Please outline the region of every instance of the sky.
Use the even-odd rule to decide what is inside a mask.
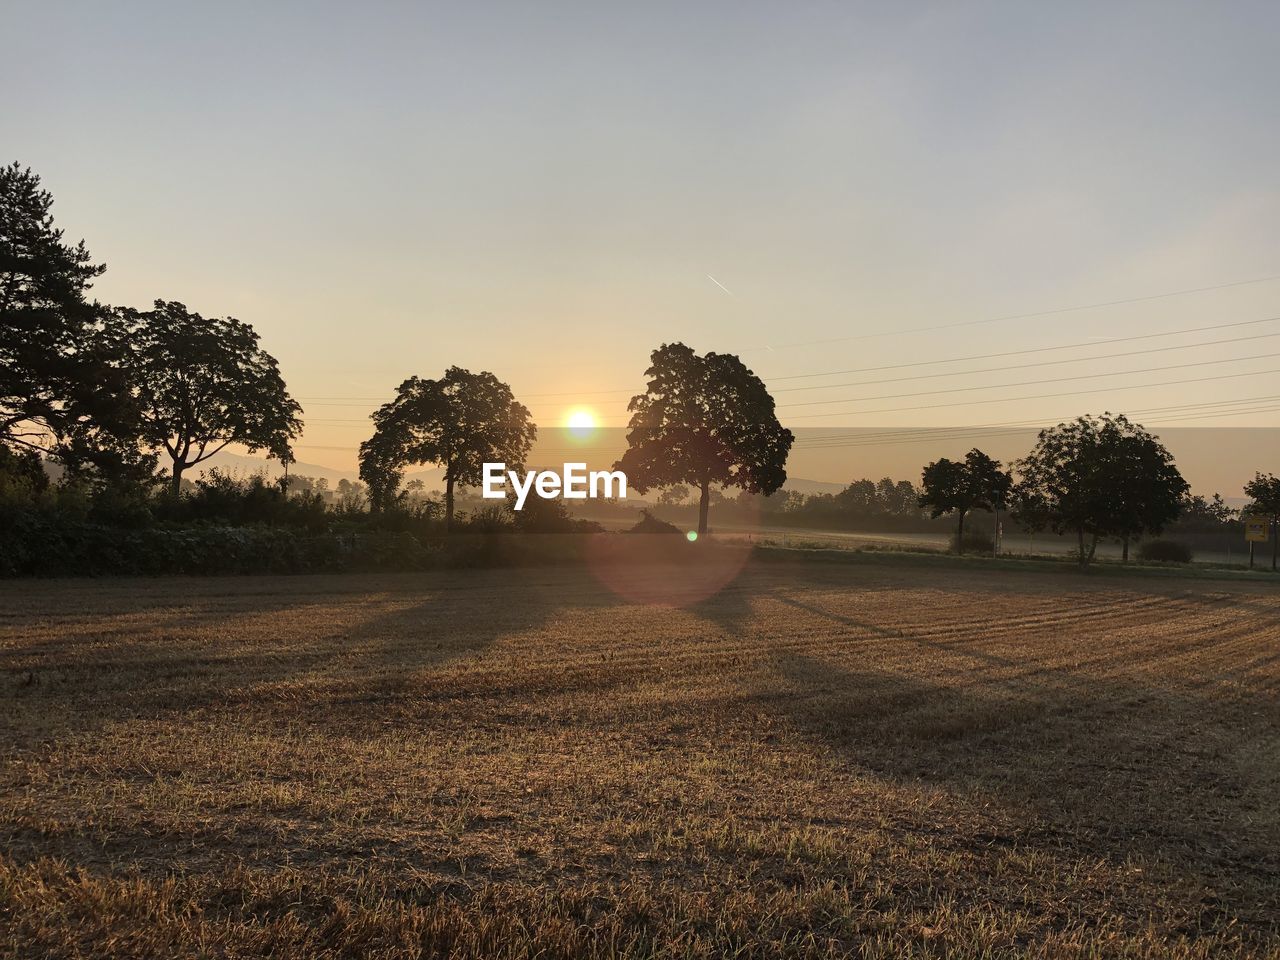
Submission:
[[[450,364],[497,373],[548,427],[585,405],[605,427],[625,425],[627,397],[641,388],[649,351],[668,340],[739,355],[773,388],[781,421],[805,434],[837,427],[968,426],[1134,409],[1151,425],[1280,427],[1280,402],[1233,402],[1279,394],[1280,308],[1280,84],[1275,83],[1276,4],[801,4],[19,3],[5,1],[1,159],[33,166],[54,195],[56,221],[109,267],[95,291],[106,302],[143,307],[158,297],[253,323],[307,414],[298,460],[350,469],[370,411],[409,376],[438,377]]]

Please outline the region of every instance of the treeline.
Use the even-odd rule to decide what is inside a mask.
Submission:
[[[735,495],[727,495],[719,489],[712,489],[709,506],[715,510],[717,525],[751,524],[817,529],[913,531],[929,531],[938,527],[919,503],[920,489],[910,481],[883,478],[878,481],[856,479],[838,493],[807,493],[783,489],[769,495],[740,491]],[[662,491],[656,500],[662,517],[684,518],[695,515],[699,505],[691,499],[693,490],[679,483]]]
[[[521,471],[538,434],[530,412],[495,374],[450,367],[438,379],[410,376],[372,416],[372,433],[359,447],[359,485],[346,480],[333,490],[306,479],[238,479],[213,470],[193,481],[188,474],[230,445],[276,458],[288,472],[302,427],[301,408],[251,326],[232,317],[205,317],[176,300],[156,299],[150,309],[110,306],[91,298],[93,281],[103,273],[82,242],[68,244],[51,217],[52,198],[31,170],[12,164],[0,175],[0,573],[197,571],[211,569],[303,569],[428,562],[419,554],[448,533],[570,532],[595,529],[570,515],[563,502],[532,498],[519,513],[490,505],[458,507],[463,490],[480,486],[483,463],[496,461]],[[794,435],[780,424],[766,385],[736,357],[671,343],[651,352],[644,391],[631,399],[626,451],[613,468],[625,472],[630,489],[687,512],[699,535],[707,534],[712,507],[720,520],[834,527],[921,528],[948,516],[957,522],[956,549],[966,547],[965,518],[974,510],[1006,511],[1022,528],[1077,536],[1082,563],[1092,558],[1099,540],[1147,540],[1192,513],[1222,524],[1216,505],[1197,504],[1159,439],[1122,417],[1083,417],[1042,432],[1035,449],[1008,469],[976,449],[962,461],[939,460],[925,466],[919,487],[907,480],[855,481],[839,493],[802,496],[782,490]],[[1246,490],[1259,514],[1280,518],[1280,479],[1261,473]],[[437,497],[404,477],[415,464],[441,468],[443,490]]]
[[[1093,561],[1100,541],[1119,541],[1127,562],[1132,544],[1143,540],[1146,560],[1191,560],[1186,546],[1170,542],[1154,548],[1150,541],[1184,518],[1204,524],[1224,525],[1232,515],[1218,494],[1210,502],[1192,495],[1169,450],[1152,434],[1123,416],[1104,414],[1098,417],[1086,416],[1041,431],[1033,449],[1009,469],[980,450],[972,449],[963,460],[940,459],[924,466],[920,502],[934,518],[950,514],[956,518],[955,550],[963,553],[967,545],[965,519],[971,510],[1006,511],[1023,531],[1075,536],[1077,557],[1082,566]],[[1259,473],[1243,490],[1252,500],[1248,512],[1272,518],[1272,569],[1280,562],[1280,478]]]

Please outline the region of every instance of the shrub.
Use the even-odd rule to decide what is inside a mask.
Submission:
[[[557,499],[529,498],[522,509],[514,514],[515,528],[522,533],[588,533],[601,532],[602,527],[593,521],[573,518],[563,500]]]
[[[514,513],[505,506],[491,505],[477,509],[468,514],[460,513],[455,517],[455,526],[458,530],[473,533],[495,534],[511,532],[515,525]]]
[[[314,492],[303,492],[286,496],[281,485],[257,473],[244,479],[215,468],[206,472],[179,501],[164,498],[156,502],[155,506],[161,520],[179,523],[204,522],[235,526],[255,524],[267,524],[302,528],[316,534],[327,529],[329,521],[323,498]]]
[[[240,527],[201,525],[129,529],[27,511],[15,513],[0,507],[0,576],[207,575],[289,573],[352,570],[400,570],[425,568],[437,562],[432,553],[410,534],[378,531],[357,533],[309,535],[293,530],[259,525]]]
[[[1151,562],[1180,563],[1185,564],[1193,561],[1193,553],[1190,547],[1183,542],[1165,539],[1156,539],[1143,542],[1139,547],[1137,555],[1139,560]]]
[[[641,508],[642,519],[625,532],[634,533],[683,534],[683,530],[654,516],[646,509]]]
[[[995,546],[992,537],[983,530],[966,530],[961,541],[953,534],[950,545],[952,552],[982,554],[994,554]]]

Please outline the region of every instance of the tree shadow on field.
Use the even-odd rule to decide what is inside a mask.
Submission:
[[[556,651],[571,645],[575,637],[544,636],[559,615],[586,608],[620,605],[623,601],[586,575],[567,581],[553,569],[516,568],[473,572],[452,582],[449,589],[423,602],[399,605],[364,622],[357,641],[331,663],[317,665],[303,681],[321,688],[314,700],[318,710],[355,716],[368,712],[370,705],[398,706],[402,716],[410,714],[422,718],[448,710],[455,717],[468,712],[483,720],[543,689],[566,689],[572,682],[560,669],[556,658],[538,655],[538,649]],[[499,654],[502,663],[488,659],[495,644],[510,645]],[[524,669],[511,667],[510,657],[525,657]]]
[[[455,662],[481,655],[497,641],[538,629],[561,608],[620,602],[585,576],[570,584],[537,569],[456,570],[439,574],[350,577],[320,585],[330,591],[314,597],[301,579],[294,594],[287,579],[276,592],[256,592],[244,581],[227,581],[214,596],[191,596],[179,618],[167,613],[154,619],[141,607],[132,633],[112,627],[106,633],[90,618],[34,645],[4,649],[0,666],[14,693],[40,714],[43,732],[58,734],[89,731],[120,720],[179,716],[206,709],[260,710],[285,723],[344,704],[353,710],[370,703],[430,693],[425,678]]]
[[[1270,629],[1280,637],[1280,607],[1252,589],[1200,584],[1066,578],[942,572],[892,576],[878,569],[833,564],[810,571],[791,566],[788,576],[755,569],[726,592],[693,609],[715,627],[747,637],[776,671],[770,679],[756,674],[743,691],[745,705],[775,713],[800,738],[830,753],[843,765],[899,786],[937,788],[969,811],[991,811],[1000,835],[982,840],[1082,863],[1096,858],[1121,864],[1130,854],[1165,864],[1179,880],[1213,891],[1202,907],[1207,924],[1243,923],[1279,934],[1280,892],[1268,879],[1280,874],[1280,730],[1280,656],[1263,641]],[[967,842],[940,829],[938,843]]]
[[[759,596],[757,586],[748,578],[742,578],[731,583],[715,594],[693,605],[689,609],[698,616],[714,624],[727,634],[738,638],[751,633],[755,614],[752,601]]]
[[[1227,909],[1231,919],[1269,929],[1280,912],[1280,893],[1259,894],[1280,871],[1280,818],[1273,800],[1280,778],[1274,762],[1280,745],[1274,703],[1263,690],[1239,691],[1230,699],[1152,686],[1129,679],[1084,679],[1066,671],[1026,671],[999,679],[983,677],[981,662],[966,681],[945,662],[936,663],[941,679],[932,679],[928,666],[897,664],[895,669],[860,669],[793,649],[773,649],[782,687],[772,699],[800,733],[875,775],[900,784],[927,784],[1004,808],[1009,832],[1000,842],[1124,861],[1130,854],[1154,855],[1173,867],[1179,877],[1212,889],[1234,888],[1239,899]],[[938,660],[972,653],[939,654]]]

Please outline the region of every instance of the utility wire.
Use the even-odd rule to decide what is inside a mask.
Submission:
[[[1082,374],[1062,377],[994,384],[983,384],[895,394],[884,394],[860,397],[852,397],[815,401],[805,401],[778,405],[779,408],[820,405],[824,406],[841,403],[885,400],[1005,388],[1010,387],[1068,382],[1109,377],[1122,376],[1231,363],[1280,357],[1280,352],[1240,357],[1200,361],[1129,370]]]
[[[816,446],[828,441],[841,441],[850,439],[850,431],[859,431],[865,435],[868,430],[875,430],[874,436],[880,437],[932,435],[943,436],[951,432],[993,428],[1038,426],[1048,421],[1060,422],[1071,417],[1048,418],[1037,417],[982,424],[964,424],[951,427],[906,427],[890,429],[855,427],[848,428],[842,433],[796,438],[796,445]],[[1280,403],[1280,395],[1266,395],[1262,396],[1227,400],[1195,402],[1127,410],[1129,416],[1143,416],[1169,414],[1184,411],[1198,411],[1214,408],[1253,406],[1259,404]]]
[[[884,371],[1051,352],[1149,340],[1195,333],[1230,329],[1280,321],[1280,315],[1260,319],[1208,325],[1147,334],[1110,338],[1105,341],[1088,341],[956,357],[888,364],[811,373],[761,377],[769,382]],[[1279,335],[1265,334],[1255,337],[1233,338],[1130,352],[1078,358],[1051,362],[1066,363],[1108,359],[1116,357],[1237,342]],[[343,406],[384,403],[386,398],[362,397],[315,397],[298,399],[304,403],[315,406]],[[519,394],[523,398],[570,397],[579,398],[607,395],[634,395],[635,391],[630,389]],[[778,387],[773,393],[832,388],[857,384],[827,384],[803,387]],[[1048,365],[1043,362],[973,371],[957,371],[954,375]],[[870,383],[891,381],[864,381]]]
[[[812,391],[940,378],[1029,369],[1085,362],[1111,360],[1120,358],[1260,340],[1280,336],[1278,332],[1235,338],[1230,338],[1187,344],[1181,344],[1108,354],[1099,356],[1048,360],[1029,363],[953,371],[948,371],[891,378],[778,389],[773,392]]]
[[[816,451],[904,443],[939,443],[961,439],[1024,433],[1043,429],[1044,425],[1073,419],[1068,417],[1030,420],[1014,425],[993,425],[982,427],[963,427],[927,429],[873,434],[828,440],[822,443],[807,444],[799,448],[805,451]],[[1268,403],[1214,410],[1175,412],[1146,416],[1140,411],[1129,411],[1129,416],[1142,418],[1145,422],[1165,424],[1187,420],[1211,419],[1227,416],[1245,416],[1280,411],[1280,396]]]
[[[883,331],[850,336],[789,343],[767,345],[753,349],[777,349],[841,343],[884,337],[962,328],[1008,321],[1060,315],[1096,309],[1158,300],[1280,280],[1280,275],[1271,276],[1154,294],[1039,311],[922,327]]]
[[[970,405],[1016,402],[1040,399],[1077,396],[1123,390],[1147,389],[1156,387],[1208,382],[1252,376],[1257,377],[1280,374],[1280,370],[1266,370],[1159,382],[1155,383],[1121,385],[1094,389],[991,399],[954,401],[946,403],[852,411],[837,411],[828,413],[793,415],[790,419],[808,419],[841,416],[902,412]]]

